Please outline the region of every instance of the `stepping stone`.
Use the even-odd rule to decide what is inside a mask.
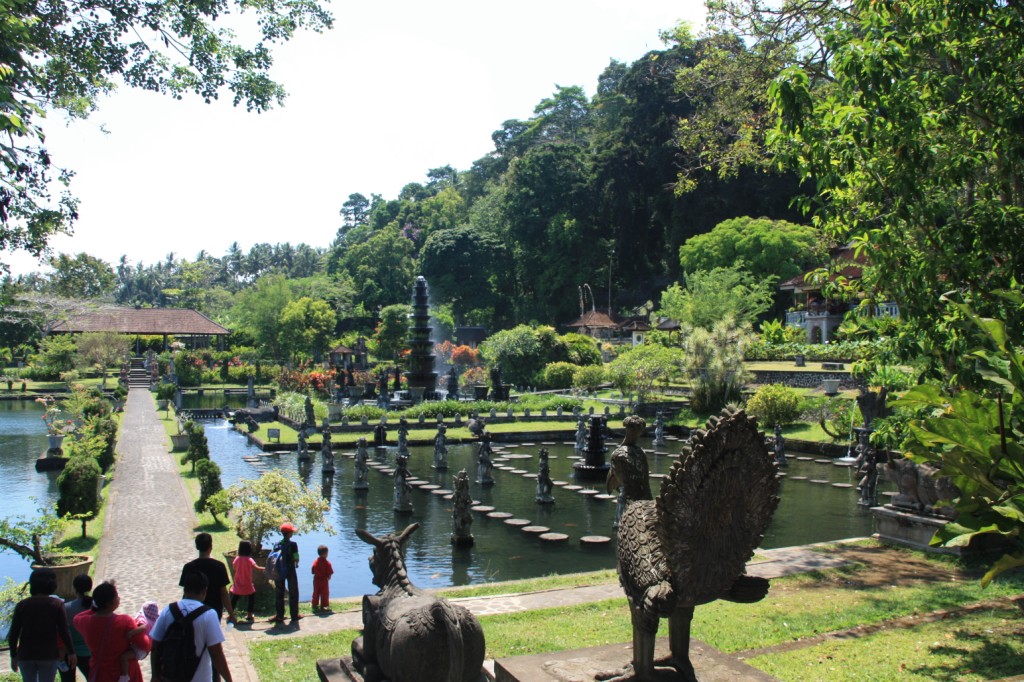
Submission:
[[[527,471],[523,469],[510,469],[511,473],[516,474],[523,474],[527,473]]]
[[[573,491],[581,490],[583,486],[573,485],[565,485],[563,489]]]
[[[834,461],[830,459],[814,459],[815,463],[822,464],[830,464]]]
[[[286,454],[288,453],[276,452],[263,452],[259,453],[260,458],[261,457],[274,457],[278,456],[282,454]]]
[[[885,491],[881,493],[881,494],[885,496],[892,497],[896,496],[899,493],[896,491]]]
[[[807,480],[807,476],[793,476],[788,478],[790,478],[790,480],[801,480],[799,481]]]
[[[663,456],[667,456],[670,454],[668,452],[660,451],[655,451],[653,454],[656,456],[665,457]]]
[[[829,482],[828,480],[816,479],[811,479],[810,483],[817,484],[828,484]]]
[[[555,532],[548,532],[540,535],[539,537],[542,542],[549,543],[561,543],[565,542],[570,538],[567,534]]]
[[[541,534],[550,532],[550,528],[545,526],[535,525],[530,525],[520,528],[524,533],[533,534]]]
[[[531,522],[526,519],[515,518],[505,519],[504,523],[511,526],[518,527],[527,527]]]
[[[434,489],[430,490],[431,494],[440,496],[451,495],[454,493],[450,490],[442,489]]]
[[[600,547],[608,545],[611,541],[610,537],[595,535],[590,536],[584,536],[580,538],[580,544],[586,547]]]
[[[608,494],[604,493],[600,493],[593,496],[593,499],[600,500],[608,501],[617,499],[617,495]]]
[[[575,441],[566,441],[562,442],[562,445],[572,446],[575,447]]]
[[[526,473],[522,474],[523,477],[529,479],[536,479],[538,476],[538,474],[532,473]]]
[[[776,477],[779,478],[783,478],[787,477],[787,474],[784,472],[777,472]]]
[[[651,479],[652,478],[662,479],[666,477],[666,474],[660,473],[654,473],[650,474]]]
[[[569,484],[568,483],[567,481],[554,480],[556,481],[553,481],[553,485],[561,487],[561,486],[565,486]]]
[[[552,441],[545,441],[541,443],[541,445],[548,446],[552,446],[556,445],[556,443]]]
[[[796,458],[799,461],[812,461],[813,458],[804,456],[800,456]]]
[[[413,486],[419,486],[427,484],[428,482],[424,480],[420,479],[412,478],[414,479],[407,479],[407,483]]]
[[[529,442],[525,442],[520,444],[524,447],[535,447],[536,445],[535,443]]]
[[[381,473],[389,476],[393,476],[395,471],[393,468],[385,468],[387,467],[378,469]]]
[[[436,490],[440,488],[440,486],[435,484],[427,484],[420,486],[422,490],[427,490],[432,491]]]
[[[475,505],[471,507],[472,511],[483,513],[489,513],[494,511],[496,507],[485,505]]]
[[[498,511],[493,511],[486,514],[490,518],[503,520],[514,517],[511,513]]]
[[[833,487],[844,489],[848,489],[853,487],[852,484],[846,483],[833,483],[832,486]]]
[[[534,456],[527,454],[508,454],[504,456],[508,459],[530,459]]]
[[[578,491],[578,494],[585,496],[591,496],[598,495],[599,491],[591,489],[583,489]]]
[[[451,500],[454,498],[454,494],[447,494],[442,498],[445,500]]]

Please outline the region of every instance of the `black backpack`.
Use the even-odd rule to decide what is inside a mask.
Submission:
[[[174,621],[168,626],[160,643],[153,653],[152,664],[154,680],[161,682],[190,682],[198,669],[201,657],[206,651],[205,644],[197,656],[193,623],[200,615],[211,609],[207,604],[183,615],[177,603],[171,603],[169,607]]]

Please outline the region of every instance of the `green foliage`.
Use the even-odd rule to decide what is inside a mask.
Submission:
[[[770,428],[777,424],[785,426],[798,420],[800,416],[800,397],[796,391],[781,384],[772,384],[759,387],[746,403],[746,409],[749,414],[758,418],[763,428]]]
[[[94,416],[85,420],[77,435],[79,441],[91,442],[95,439],[96,444],[92,447],[91,452],[103,472],[107,472],[114,463],[116,442],[118,430],[117,422],[109,416]],[[76,447],[68,444],[65,446]]]
[[[935,533],[931,544],[949,547],[964,547],[978,536],[990,535],[1002,537],[1010,549],[993,564],[982,580],[984,586],[1001,572],[1024,565],[1024,428],[1024,353],[1002,320],[979,316],[966,304],[951,304],[972,324],[980,347],[971,354],[981,368],[986,390],[963,390],[945,391],[935,383],[912,387],[896,402],[898,406],[929,411],[928,416],[911,422],[904,446],[907,456],[918,462],[930,462],[939,465],[939,475],[950,476],[961,491],[956,501],[957,518]],[[993,292],[1012,306],[1024,309],[1024,294],[1016,290]]]
[[[774,345],[794,343],[799,343],[806,340],[807,334],[803,328],[795,326],[788,325],[778,320],[768,320],[761,323],[760,328],[760,341],[767,345]]]
[[[392,360],[397,358],[400,352],[405,346],[409,331],[409,315],[413,312],[410,304],[395,304],[384,307],[380,312],[380,321],[374,333],[374,340],[376,341],[378,358],[385,360]]]
[[[749,361],[768,361],[791,360],[797,355],[803,355],[807,362],[849,362],[874,357],[880,347],[873,341],[847,341],[825,344],[785,343],[768,343],[762,340],[749,343],[744,349],[744,358]]]
[[[578,366],[601,365],[603,361],[597,340],[589,336],[576,333],[568,333],[561,336],[560,340],[565,344],[568,361]]]
[[[71,515],[81,521],[82,538],[86,537],[86,523],[99,513],[101,502],[99,491],[99,483],[102,472],[97,460],[87,452],[70,456],[57,480],[59,495],[57,506],[57,513],[62,516]]]
[[[572,386],[581,390],[591,392],[596,390],[599,386],[607,381],[607,373],[603,365],[591,365],[589,366],[579,367],[574,371],[572,379]]]
[[[158,400],[174,400],[177,391],[177,387],[174,383],[162,382],[156,385],[156,396]]]
[[[337,321],[336,314],[325,301],[313,299],[307,296],[289,302],[281,313],[279,320],[279,345],[283,352],[290,353],[293,357],[301,353],[308,353],[315,359],[320,359],[327,348],[327,344],[334,333]]]
[[[683,355],[680,349],[644,344],[625,351],[606,366],[607,376],[614,386],[625,395],[634,395],[637,403],[644,403],[658,384],[665,385],[681,373]]]
[[[187,432],[189,436],[189,445],[181,460],[183,464],[188,462],[191,463],[192,472],[195,473],[197,465],[201,460],[209,460],[210,453],[207,439],[205,435],[205,428],[200,424],[193,423]]]
[[[716,412],[728,403],[742,401],[742,388],[748,374],[743,363],[744,352],[753,335],[745,326],[737,325],[733,319],[723,318],[710,329],[694,328],[683,340],[685,376],[691,385],[691,408],[698,413]]]
[[[654,315],[677,321],[683,326],[710,329],[721,320],[730,318],[739,324],[750,324],[756,316],[770,309],[773,300],[775,279],[771,277],[759,278],[746,271],[742,262],[724,267],[717,267],[707,271],[697,271],[687,274],[685,287],[675,283],[662,293],[659,308]]]
[[[506,383],[523,386],[531,386],[541,383],[543,369],[549,363],[570,361],[570,344],[575,350],[571,353],[581,359],[592,359],[588,346],[573,335],[569,340],[556,334],[552,327],[520,325],[512,329],[501,331],[487,338],[479,347],[481,356],[490,367],[498,366],[502,374],[502,380]]]
[[[54,556],[67,553],[55,546],[64,524],[55,513],[55,504],[53,508],[41,507],[34,517],[21,516],[0,518],[0,551],[5,549],[13,551],[26,560],[36,564],[48,565]]]
[[[680,248],[680,261],[683,272],[709,271],[719,267],[728,268],[741,261],[754,278],[773,278],[777,281],[785,281],[823,262],[827,257],[827,246],[820,230],[811,226],[795,224],[782,220],[771,220],[764,218],[739,217],[721,222],[710,232],[692,237]]]
[[[838,397],[829,398],[814,398],[812,405],[804,405],[804,415],[806,419],[816,418],[823,431],[835,442],[848,442],[854,437],[853,428],[863,423],[859,408],[854,400]]]
[[[868,385],[874,387],[883,387],[887,388],[891,391],[905,391],[917,383],[915,374],[900,367],[889,365],[880,365],[874,368],[867,381]]]
[[[225,513],[222,504],[224,496],[214,497],[223,490],[220,466],[208,459],[202,459],[195,463],[194,467],[200,486],[200,494],[194,505],[196,512],[210,511],[215,523],[219,523],[219,515]]]
[[[67,334],[50,335],[40,341],[38,352],[30,357],[27,369],[23,374],[26,378],[37,380],[57,380],[61,373],[74,369],[77,346],[73,337]]]
[[[553,362],[546,365],[541,374],[541,378],[540,387],[547,389],[564,389],[572,386],[574,373],[580,366],[567,362]]]
[[[227,495],[236,514],[236,532],[239,538],[250,541],[255,549],[263,547],[264,542],[284,521],[290,521],[299,528],[299,533],[320,530],[334,535],[335,530],[324,516],[331,505],[320,494],[277,470],[272,470],[264,473],[258,479],[242,479],[227,489]]]

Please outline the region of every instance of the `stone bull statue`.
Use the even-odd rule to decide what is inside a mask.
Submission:
[[[403,556],[404,545],[420,524],[408,525],[398,536],[390,533],[378,538],[363,530],[355,530],[360,539],[374,547],[370,563],[374,584],[381,588],[377,594],[363,596],[363,634],[352,643],[353,663],[368,682],[474,682],[479,679],[485,651],[484,634],[478,621],[469,611],[414,586],[408,577]]]

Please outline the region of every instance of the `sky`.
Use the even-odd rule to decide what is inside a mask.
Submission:
[[[168,257],[193,259],[201,249],[219,258],[234,241],[245,251],[258,242],[329,246],[340,224],[339,208],[352,192],[394,198],[406,183],[425,181],[426,170],[448,164],[462,171],[494,148],[490,136],[507,119],[531,117],[534,106],[560,86],[580,85],[592,97],[600,74],[612,58],[629,64],[649,51],[663,48],[659,33],[685,20],[699,29],[705,14],[702,0],[522,0],[512,4],[474,0],[335,2],[326,5],[335,17],[334,29],[323,34],[303,33],[276,48],[272,75],[289,93],[284,106],[259,115],[231,105],[230,92],[211,104],[124,88],[99,102],[99,110],[86,120],[69,123],[52,112],[44,125],[53,162],[77,172],[70,189],[81,201],[73,236],[56,235],[50,242],[54,253],[87,253],[115,265],[121,256],[149,265]],[[0,255],[16,274],[49,269],[24,253]]]

